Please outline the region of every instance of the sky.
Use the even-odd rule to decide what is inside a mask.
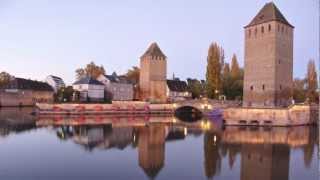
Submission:
[[[115,71],[119,74],[124,73],[133,66],[139,66],[139,59],[152,42],[157,42],[160,47],[167,57],[168,78],[172,77],[173,72],[177,78],[185,79],[189,77],[201,79],[205,79],[207,53],[210,43],[216,42],[224,48],[226,56],[226,62],[230,62],[233,52],[237,55],[240,65],[243,66],[244,58],[244,31],[243,27],[249,23],[267,1],[261,0],[244,0],[240,1],[222,0],[117,0],[110,1],[92,0],[0,0],[0,71],[5,71],[17,77],[39,80],[44,80],[47,75],[54,75],[62,77],[68,85],[75,81],[75,70],[84,66],[91,61],[104,66],[108,75]],[[295,26],[294,35],[294,77],[305,77],[307,64],[309,59],[319,60],[319,0],[276,0],[273,1],[290,23]]]

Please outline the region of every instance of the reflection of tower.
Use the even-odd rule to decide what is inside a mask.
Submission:
[[[158,125],[154,124],[156,125],[149,125],[148,127],[144,127],[139,130],[138,150],[139,158],[139,165],[149,177],[150,179],[154,179],[163,167],[164,166],[165,146],[165,127],[162,125]]]
[[[242,146],[241,159],[241,180],[271,180],[275,179],[284,180],[288,180],[289,168],[289,156],[290,150],[288,145],[270,145],[272,144],[266,145],[253,145],[245,144]]]
[[[204,157],[205,163],[205,173],[208,178],[212,178],[214,176],[218,173],[220,173],[221,167],[221,157],[219,153],[219,144],[218,139],[219,139],[217,135],[213,133],[209,132],[207,132],[204,136],[204,147],[205,159]]]

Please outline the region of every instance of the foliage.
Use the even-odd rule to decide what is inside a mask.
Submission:
[[[319,95],[317,91],[318,86],[318,82],[316,68],[314,60],[310,60],[308,64],[307,73],[307,78],[306,76],[307,82],[307,97],[310,102],[318,102],[319,100]]]
[[[196,79],[194,79],[188,78],[187,81],[189,92],[191,92],[193,100],[195,98],[200,98],[200,96],[204,95],[205,88],[204,87],[201,81],[200,81]]]
[[[58,90],[56,94],[55,95],[55,101],[60,102],[69,102],[73,101],[74,90],[72,86],[68,86],[66,87],[62,87],[59,89]]]
[[[232,58],[232,60],[231,71],[229,65],[227,62],[224,66],[222,76],[222,87],[224,95],[228,98],[227,99],[233,100],[238,99],[242,99],[243,93],[243,84],[244,72],[242,68],[240,68],[235,54],[234,54]]]
[[[7,84],[7,83],[14,77],[9,74],[10,73],[5,72],[1,72],[0,75],[0,86]]]
[[[293,99],[294,99],[296,103],[300,103],[305,102],[306,98],[306,79],[303,79],[295,78],[293,82]]]
[[[101,65],[102,66],[98,66],[93,62],[89,62],[91,63],[87,64],[85,68],[80,68],[76,70],[76,78],[79,79],[83,78],[84,77],[89,76],[95,79],[102,74],[105,74],[106,72],[103,66]]]
[[[222,69],[224,62],[224,51],[222,47],[218,46],[218,44],[216,43],[212,43],[209,48],[208,52],[207,63],[206,81],[207,83],[207,96],[210,98],[215,98],[217,99],[222,89],[222,79],[221,77]]]
[[[132,69],[129,69],[126,74],[126,76],[128,79],[129,80],[135,84],[138,84],[139,82],[140,72],[140,68],[139,68],[135,66],[133,66]]]

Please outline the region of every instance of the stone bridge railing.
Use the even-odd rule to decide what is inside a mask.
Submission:
[[[202,99],[200,100],[190,100],[177,102],[173,104],[174,108],[177,109],[186,106],[190,106],[195,108],[201,111],[202,112],[207,112],[216,109],[226,108],[233,107],[238,107],[240,106],[240,102],[238,101],[226,101],[212,100]]]

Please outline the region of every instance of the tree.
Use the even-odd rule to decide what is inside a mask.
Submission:
[[[72,86],[68,86],[66,87],[62,87],[59,89],[58,90],[55,96],[55,101],[60,102],[71,102],[73,100],[74,90]]]
[[[192,95],[192,98],[199,98],[201,94],[202,95],[203,94],[203,90],[202,86],[201,81],[200,81],[196,79],[187,78],[189,79],[187,79],[188,87],[188,88]]]
[[[318,84],[318,80],[315,63],[314,60],[309,60],[308,64],[307,73],[307,78],[306,76],[307,82],[307,98],[308,98],[310,102],[317,102],[319,101],[318,96],[319,96],[317,92]]]
[[[9,74],[10,73],[5,72],[1,72],[0,75],[0,86],[7,84],[7,83],[14,77]]]
[[[139,83],[140,73],[140,68],[139,68],[135,66],[133,66],[132,69],[129,69],[126,74],[126,76],[128,79],[129,80],[135,84],[138,84]]]
[[[229,65],[227,62],[224,66],[222,76],[222,82],[223,92],[226,97],[231,100],[240,99],[243,95],[243,84],[244,72],[242,68],[240,68],[235,54],[234,54],[231,61],[231,71]]]
[[[207,94],[209,98],[218,98],[218,96],[222,89],[221,76],[223,63],[224,61],[224,53],[223,48],[219,47],[217,43],[212,43],[209,48],[208,52],[207,63],[207,70],[206,74],[207,86]]]
[[[293,82],[293,99],[294,99],[296,103],[300,103],[305,102],[306,98],[306,79],[303,79],[295,78]]]
[[[237,58],[235,54],[233,54],[231,65],[231,77],[234,79],[239,79],[241,74],[241,71],[238,63]]]
[[[105,74],[106,72],[103,66],[101,65],[102,66],[98,66],[93,62],[89,62],[91,63],[87,64],[85,68],[80,68],[76,70],[76,75],[77,79],[80,79],[84,77],[89,76],[95,79],[102,74]]]

